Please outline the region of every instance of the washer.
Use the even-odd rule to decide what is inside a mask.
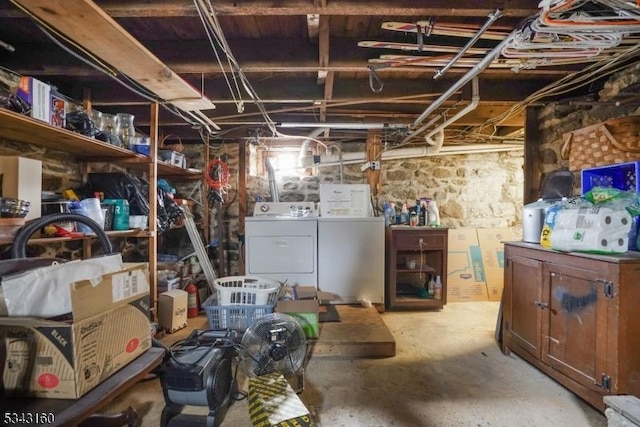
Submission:
[[[314,202],[265,202],[256,204],[253,216],[245,218],[245,269],[247,275],[257,276],[288,283],[293,286],[298,285],[311,285],[317,287],[318,279],[317,246],[318,224],[317,211]]]

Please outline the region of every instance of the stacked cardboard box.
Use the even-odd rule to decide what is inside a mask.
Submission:
[[[484,301],[500,301],[502,295],[504,272],[504,241],[521,241],[521,230],[514,228],[461,228],[449,230],[448,251],[447,294],[447,302]]]
[[[5,395],[45,398],[68,399],[79,398],[151,347],[149,312],[148,264],[127,265],[124,270],[105,275],[100,280],[87,280],[70,284],[71,293],[72,321],[62,321],[22,317],[0,317],[0,339],[6,353],[6,368],[2,375],[2,383]]]

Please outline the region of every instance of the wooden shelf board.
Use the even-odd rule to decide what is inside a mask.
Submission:
[[[29,239],[28,244],[45,244],[77,240],[92,239],[96,239],[96,235],[86,235],[76,237],[42,237]],[[152,233],[148,231],[139,229],[130,229],[132,230],[114,231],[105,231],[105,234],[109,237],[126,237],[147,238],[152,236]],[[9,244],[13,243],[13,239],[0,239],[0,244]]]
[[[98,140],[92,139],[66,129],[54,127],[42,121],[0,108],[0,134],[5,138],[18,142],[53,149],[70,153],[80,158],[104,158],[108,159],[121,158],[134,158],[142,156],[127,149],[115,146]]]

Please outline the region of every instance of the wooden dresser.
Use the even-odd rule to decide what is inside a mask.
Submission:
[[[508,354],[513,351],[603,412],[605,395],[640,394],[640,252],[629,252],[619,255],[600,255],[557,252],[543,248],[539,245],[520,242],[507,242],[505,246],[505,272],[502,319],[503,353]]]

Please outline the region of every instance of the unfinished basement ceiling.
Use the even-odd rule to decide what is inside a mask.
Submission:
[[[524,0],[474,2],[466,0],[411,1],[407,0],[362,1],[302,0],[272,2],[261,0],[238,1],[168,0],[156,1],[74,0],[79,18],[70,18],[75,26],[82,27],[85,9],[94,5],[184,81],[203,93],[216,107],[202,111],[219,129],[210,134],[210,141],[234,141],[244,138],[270,138],[278,134],[303,136],[311,134],[326,144],[365,140],[369,129],[378,128],[387,144],[425,144],[425,134],[472,103],[471,69],[487,57],[506,35],[540,13],[536,1]],[[624,43],[602,50],[586,59],[560,65],[544,64],[529,50],[526,58],[507,58],[500,53],[484,70],[478,70],[477,106],[444,128],[444,144],[522,142],[525,106],[530,102],[543,103],[554,99],[587,96],[596,102],[599,80],[607,77],[609,71],[638,61],[636,39],[626,36]],[[57,86],[60,92],[79,101],[89,95],[94,108],[104,112],[127,112],[135,115],[136,128],[148,133],[149,101],[60,47],[10,0],[0,1],[0,40],[15,50],[0,49],[1,65],[23,75],[31,75]],[[195,124],[161,108],[160,135],[176,134],[185,142],[201,142],[202,133]],[[588,73],[591,77],[582,81],[574,76],[561,93],[531,97],[601,59],[610,62],[626,49],[630,51],[606,72]],[[102,42],[107,35],[87,26],[82,42]],[[485,27],[486,31],[458,61],[449,63]],[[226,40],[227,52],[235,59],[236,71],[216,39],[220,35]],[[46,2],[15,0],[26,8]],[[117,60],[135,64],[140,58],[124,56]],[[389,22],[409,24],[391,31]],[[64,15],[52,5],[45,13]],[[204,31],[209,21],[219,33]],[[200,17],[197,5],[212,12]],[[111,46],[111,54],[118,51],[118,46]],[[432,122],[431,127],[415,132]]]

